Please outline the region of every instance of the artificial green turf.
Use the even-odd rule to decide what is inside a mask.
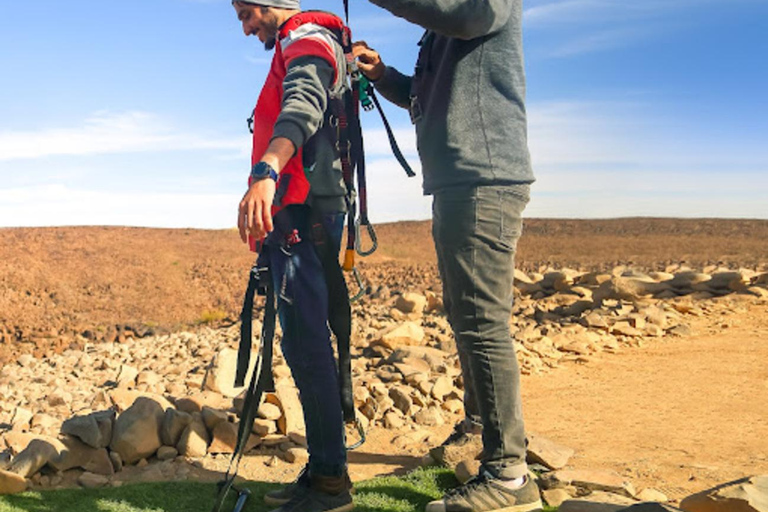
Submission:
[[[191,482],[164,482],[158,483],[126,485],[121,487],[90,490],[84,489],[72,489],[32,492],[0,497],[0,512],[211,512],[216,489],[215,484],[206,484]],[[457,484],[451,471],[444,468],[421,468],[403,477],[382,477],[355,484],[355,512],[422,512],[429,501],[439,498],[445,490]],[[261,499],[264,493],[279,486],[260,482],[246,482],[241,486],[250,489],[252,494],[243,512],[267,512],[272,508],[265,505]],[[224,509],[231,512],[235,500],[234,496]],[[552,512],[556,511],[546,507],[545,511]]]

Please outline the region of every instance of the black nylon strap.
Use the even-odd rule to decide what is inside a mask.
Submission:
[[[324,226],[321,214],[315,209],[311,209],[311,219],[314,247],[322,265],[328,291],[328,323],[337,340],[340,396],[343,415],[345,422],[351,422],[355,420],[355,410],[352,385],[351,368],[351,306],[348,299],[348,291],[341,267],[338,260],[338,253],[334,252],[335,244],[333,244],[327,231]]]
[[[250,276],[241,318],[245,324],[247,318],[248,328],[241,328],[241,338],[238,356],[238,364],[236,382],[242,382],[247,371],[251,345],[253,300],[260,283],[266,285],[266,301],[264,321],[261,338],[260,350],[246,395],[239,425],[237,442],[224,480],[218,483],[218,493],[212,512],[221,512],[229,492],[232,488],[249,438],[251,434],[258,406],[265,391],[274,390],[272,370],[273,342],[275,332],[276,312],[276,304],[274,286],[268,270],[254,265]],[[248,351],[248,357],[243,356],[244,351]],[[238,380],[242,373],[242,380]],[[245,366],[240,365],[244,362]]]
[[[408,176],[409,177],[415,177],[416,175],[403,155],[398,145],[393,132],[384,112],[376,95],[372,86],[367,93],[373,101],[379,113],[385,128],[390,144],[393,153],[396,158]]]

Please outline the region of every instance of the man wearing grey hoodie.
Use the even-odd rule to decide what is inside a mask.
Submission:
[[[408,110],[415,125],[424,178],[424,193],[433,195],[433,235],[443,287],[445,309],[456,339],[465,387],[466,419],[448,442],[481,425],[483,447],[481,468],[477,477],[427,506],[427,512],[528,512],[542,509],[537,485],[527,476],[525,435],[521,404],[519,367],[508,328],[513,299],[514,255],[522,227],[522,212],[529,199],[530,184],[534,181],[528,149],[522,38],[522,0],[370,0],[395,15],[425,28],[414,74],[409,77],[383,64],[378,53],[362,42],[354,45],[359,67],[386,99]]]

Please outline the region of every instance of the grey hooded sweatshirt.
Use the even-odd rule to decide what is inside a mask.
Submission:
[[[525,103],[525,80],[522,43],[522,0],[369,0],[397,16],[428,29],[420,42],[421,47],[414,75],[407,76],[390,67],[374,86],[385,98],[402,107],[409,109],[416,128],[418,149],[423,169],[425,195],[447,187],[492,184],[529,184],[534,181],[527,142],[527,127]]]

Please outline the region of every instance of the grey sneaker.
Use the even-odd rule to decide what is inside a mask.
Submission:
[[[310,485],[301,489],[287,502],[272,512],[348,512],[354,509],[354,504],[347,483],[349,479],[347,474],[339,477],[312,476]]]
[[[542,510],[542,505],[537,484],[530,477],[526,477],[526,481],[520,488],[512,490],[505,487],[497,480],[481,470],[481,474],[447,493],[442,500],[434,501],[427,505],[426,512],[534,512]]]
[[[264,501],[267,505],[274,506],[280,506],[286,504],[296,495],[306,492],[310,488],[309,467],[305,466],[299,474],[295,481],[279,489],[268,492],[264,496]]]

